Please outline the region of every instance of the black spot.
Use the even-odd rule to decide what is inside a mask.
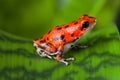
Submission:
[[[39,46],[36,47],[39,48],[43,49],[43,47]]]
[[[85,28],[89,27],[89,22],[87,21],[83,23],[82,26],[81,30],[83,30]]]
[[[78,38],[79,39],[78,37],[71,42],[75,42]]]
[[[65,38],[64,40],[63,40],[65,44],[66,42]]]
[[[75,38],[78,39],[79,39],[79,37]]]
[[[61,40],[65,39],[64,38],[64,35],[61,35]]]
[[[78,24],[78,21],[76,21],[75,20],[74,25]]]
[[[74,37],[74,33],[73,34],[72,32],[71,37]]]
[[[74,45],[71,45],[72,48]]]
[[[47,41],[45,40],[41,40],[40,43],[45,43]]]
[[[55,36],[54,41],[63,40],[64,39],[64,35],[59,36],[61,37],[56,37]]]
[[[47,39],[48,40],[49,40],[48,36]]]
[[[75,39],[71,42],[75,42],[77,40]]]
[[[61,30],[63,28],[60,27],[58,28],[57,29],[57,30]]]
[[[40,52],[44,52],[44,50],[40,50]]]
[[[47,45],[52,45],[53,47],[53,44],[49,42],[48,41]]]
[[[69,26],[70,25],[66,25],[65,28],[68,28]]]

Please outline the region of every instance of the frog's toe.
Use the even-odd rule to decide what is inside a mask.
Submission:
[[[74,45],[73,44],[72,49],[78,49],[87,48],[89,46],[85,45]]]
[[[65,62],[65,59],[62,59],[58,61],[61,62],[65,64],[67,66],[69,64],[66,60]]]
[[[72,57],[64,59],[67,61],[72,60],[76,60]]]

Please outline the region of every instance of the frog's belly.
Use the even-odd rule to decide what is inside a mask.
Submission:
[[[66,53],[69,49],[70,50],[72,45],[75,45],[72,43],[67,43],[69,44],[65,44],[64,47],[64,52],[62,53]]]
[[[77,41],[81,39],[81,37],[88,33],[91,29],[89,29],[86,33],[79,37],[75,42],[69,43],[64,45],[64,52],[63,53],[67,52],[68,50],[72,48],[71,46],[76,44]],[[93,26],[94,26],[94,25],[93,24]]]
[[[63,53],[65,53],[72,48],[72,46],[76,44],[76,42],[81,38],[78,38],[75,42],[69,43],[64,45],[64,49]]]

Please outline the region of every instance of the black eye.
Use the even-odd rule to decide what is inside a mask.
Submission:
[[[83,29],[88,27],[89,26],[89,22],[87,21],[83,23],[82,26],[81,30],[83,30]]]

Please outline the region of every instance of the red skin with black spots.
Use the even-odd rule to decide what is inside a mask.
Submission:
[[[96,22],[96,18],[86,15],[82,15],[79,19],[64,25],[58,26],[53,27],[50,31],[43,36],[37,40],[34,41],[34,45],[36,48],[40,48],[39,47],[46,52],[45,54],[61,62],[64,62],[60,60],[64,59],[62,57],[62,56],[64,52],[65,46],[67,44],[76,42],[77,40],[78,39],[90,29],[94,26]],[[42,54],[38,51],[38,52],[40,55]]]

